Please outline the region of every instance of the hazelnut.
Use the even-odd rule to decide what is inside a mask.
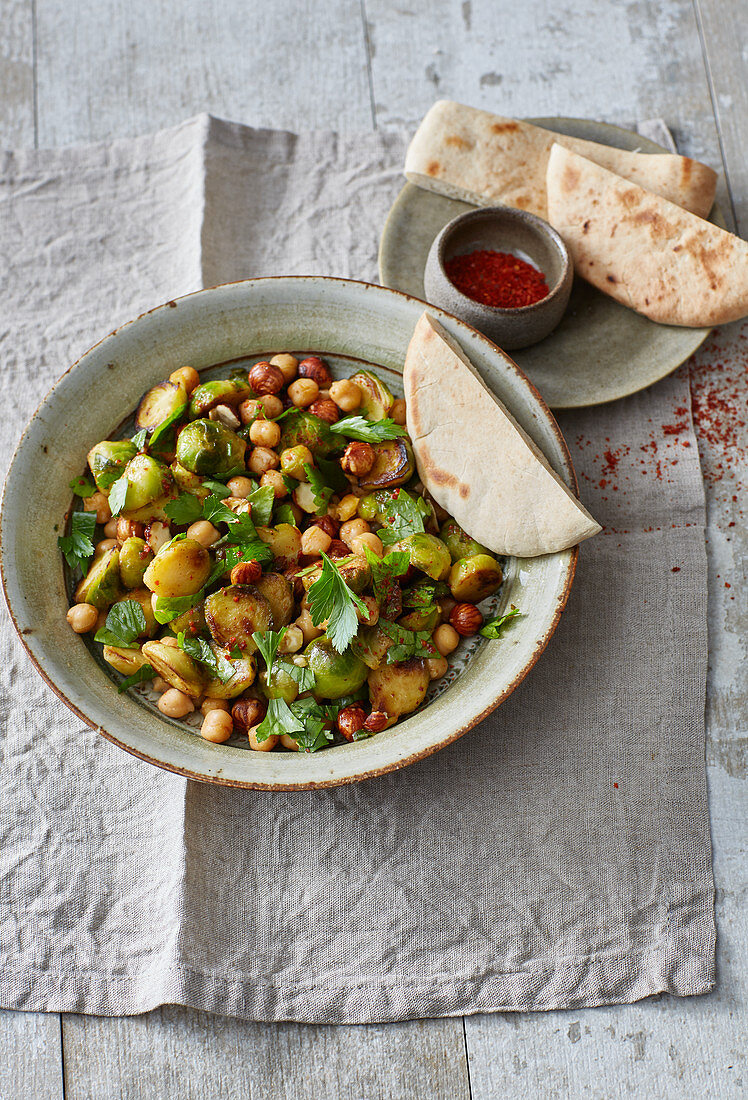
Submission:
[[[311,379],[315,381],[320,388],[326,388],[330,386],[333,380],[329,369],[324,361],[320,357],[312,356],[301,361],[298,365],[298,377]]]
[[[346,740],[353,741],[353,734],[365,726],[366,714],[362,706],[354,704],[341,709],[336,720],[337,726],[339,731]]]
[[[363,441],[352,441],[346,448],[340,462],[341,467],[345,472],[358,477],[368,474],[373,467],[376,455],[371,444]]]
[[[483,615],[475,605],[470,603],[458,603],[452,610],[449,617],[449,623],[461,636],[468,637],[476,634],[483,624]]]
[[[144,528],[143,524],[121,516],[117,519],[116,536],[117,540],[122,544],[127,539],[131,537],[137,537],[142,538],[144,534]]]
[[[266,704],[258,699],[241,699],[233,704],[231,711],[235,729],[241,732],[247,732],[262,721],[266,713]]]
[[[386,712],[375,710],[367,717],[364,726],[365,729],[374,733],[382,731],[388,724],[389,718]]]
[[[330,424],[335,423],[339,418],[338,405],[329,397],[325,398],[318,398],[308,407],[308,411],[320,419]]]
[[[348,546],[343,542],[340,539],[334,538],[328,547],[327,554],[329,558],[334,559],[349,556],[351,552]]]
[[[260,563],[254,560],[237,563],[231,570],[230,577],[232,585],[247,585],[255,583],[261,575],[262,571]]]
[[[249,372],[249,383],[256,395],[276,395],[283,387],[286,381],[279,367],[273,365],[266,361],[261,361],[253,366]]]
[[[233,431],[239,429],[241,425],[241,421],[236,415],[233,409],[226,405],[220,404],[209,411],[209,419],[218,422]]]
[[[329,535],[331,539],[335,539],[338,534],[339,528],[339,524],[329,515],[324,515],[326,516],[316,517],[312,522],[312,524],[320,527]]]

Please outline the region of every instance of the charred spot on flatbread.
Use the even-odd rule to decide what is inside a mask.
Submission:
[[[426,171],[429,176],[436,176],[440,170],[440,166],[438,161],[430,161],[426,168]]]
[[[505,122],[496,122],[491,125],[491,130],[493,134],[513,133],[519,131],[519,126],[517,122],[511,121]]]
[[[445,145],[462,150],[468,150],[473,148],[474,143],[471,142],[459,135],[450,135],[445,138]]]

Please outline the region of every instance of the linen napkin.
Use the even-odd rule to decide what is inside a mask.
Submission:
[[[661,991],[684,995],[706,992],[714,982],[713,890],[704,761],[705,603],[704,501],[685,371],[648,390],[607,407],[565,414],[560,418],[579,476],[583,500],[606,530],[584,546],[568,608],[546,654],[513,696],[479,727],[448,749],[403,771],[350,787],[292,794],[232,790],[194,783],[138,762],[99,737],[68,712],[34,672],[5,617],[0,635],[0,686],[4,723],[0,813],[0,1005],[13,1008],[128,1015],[169,1001],[252,1019],[352,1023],[503,1010],[547,1009],[632,1001]],[[50,152],[8,153],[0,160],[0,251],[5,269],[0,347],[7,415],[0,421],[0,452],[6,461],[27,419],[52,382],[95,340],[146,308],[204,285],[266,274],[321,273],[375,280],[377,243],[386,213],[400,185],[406,134],[348,136],[257,131],[202,116],[154,136]]]

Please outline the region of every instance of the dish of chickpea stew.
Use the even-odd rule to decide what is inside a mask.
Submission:
[[[88,471],[70,484],[81,503],[71,511],[66,535],[58,540],[76,586],[67,620],[75,633],[92,635],[106,662],[123,677],[119,691],[141,684],[152,687],[163,715],[193,723],[201,711],[200,735],[216,744],[238,737],[253,750],[311,751],[376,735],[422,705],[432,682],[442,679],[462,638],[498,638],[518,610],[487,620],[478,605],[502,585],[502,563],[465,533],[422,489],[406,429],[405,405],[372,370],[335,380],[325,359],[281,354],[232,372],[225,379],[202,382],[194,368],[183,366],[146,393],[137,409],[133,438],[98,442],[88,453]]]

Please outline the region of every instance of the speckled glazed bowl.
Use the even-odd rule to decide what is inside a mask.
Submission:
[[[568,303],[573,283],[573,266],[567,248],[559,234],[544,220],[530,213],[509,207],[498,206],[478,209],[457,216],[444,227],[435,239],[429,252],[424,272],[425,293],[429,301],[461,318],[487,336],[505,350],[519,349],[537,343],[548,335],[560,322]],[[546,297],[530,305],[509,309],[485,305],[467,296],[457,289],[446,274],[445,264],[456,256],[485,249],[511,253],[532,264],[544,273],[549,292]]]
[[[109,740],[142,759],[191,778],[233,786],[285,790],[331,786],[376,776],[415,762],[456,740],[504,700],[532,668],[556,627],[571,587],[577,550],[530,560],[510,560],[496,606],[498,612],[515,603],[523,612],[500,642],[477,641],[433,693],[428,707],[374,738],[309,754],[252,752],[240,739],[217,746],[204,741],[195,730],[161,715],[147,696],[136,689],[118,696],[115,677],[84,637],[72,634],[65,620],[69,586],[55,541],[72,500],[68,482],[84,469],[87,452],[96,441],[115,436],[145,390],[180,366],[188,363],[205,372],[281,350],[302,350],[329,356],[335,372],[349,372],[366,362],[396,386],[408,342],[425,304],[403,294],[368,284],[321,277],[283,277],[243,282],[202,291],[154,309],[99,342],[61,378],[41,406],[21,439],[6,483],[2,515],[2,579],[14,623],[33,663],[62,700],[79,716]],[[571,461],[557,425],[535,390],[512,361],[475,330],[434,308],[433,313],[461,344],[483,376],[571,487],[576,487]]]

